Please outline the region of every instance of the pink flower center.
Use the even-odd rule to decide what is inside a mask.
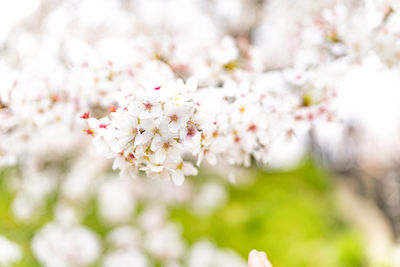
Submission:
[[[92,135],[93,137],[94,133],[94,130],[90,128],[85,130],[84,130],[88,135]]]
[[[257,128],[258,127],[254,124],[251,124],[248,128],[248,130],[254,132]]]
[[[166,143],[165,144],[164,142],[163,147],[165,150],[166,152],[172,145],[168,142]]]
[[[85,112],[80,118],[84,119],[88,119],[90,116],[90,112]]]
[[[126,160],[131,163],[133,163],[134,159],[135,161],[135,156],[131,153],[127,156]]]
[[[177,122],[178,121],[178,117],[175,113],[174,115],[170,116],[170,122]]]
[[[189,127],[188,130],[187,135],[190,136],[194,136],[195,134],[195,128],[193,127]]]
[[[152,105],[151,103],[144,103],[145,109],[149,111],[151,111]]]
[[[109,108],[108,112],[109,110],[109,113],[116,112],[116,107],[117,106],[113,105]]]

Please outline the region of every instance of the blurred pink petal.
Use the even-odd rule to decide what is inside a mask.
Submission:
[[[252,250],[249,255],[248,260],[248,267],[272,267],[271,263],[269,262],[265,253],[266,252],[260,252],[256,250]]]

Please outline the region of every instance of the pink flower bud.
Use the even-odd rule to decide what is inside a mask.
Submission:
[[[256,250],[252,250],[249,255],[248,260],[248,267],[272,267],[271,263],[269,262],[265,253],[266,252],[260,252]]]

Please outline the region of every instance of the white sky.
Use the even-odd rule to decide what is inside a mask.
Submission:
[[[0,0],[0,43],[12,27],[20,20],[24,17],[35,11],[40,4],[41,0]]]

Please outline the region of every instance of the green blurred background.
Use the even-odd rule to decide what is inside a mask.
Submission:
[[[335,202],[334,193],[335,187],[330,175],[309,161],[294,171],[275,173],[262,171],[254,169],[250,174],[255,177],[254,182],[246,186],[237,187],[228,183],[230,199],[226,205],[220,208],[207,218],[196,217],[191,211],[182,207],[172,211],[172,217],[184,225],[184,236],[190,243],[201,237],[208,237],[222,247],[231,247],[246,259],[249,251],[253,248],[266,251],[274,266],[284,267],[339,266],[347,267],[366,266],[363,243],[359,233],[341,217]],[[200,179],[206,179],[212,176],[203,174]]]
[[[175,222],[182,225],[184,238],[190,244],[202,238],[206,238],[214,242],[220,247],[228,247],[233,249],[245,259],[252,248],[267,251],[268,256],[275,267],[337,267],[355,267],[368,266],[365,257],[365,250],[361,236],[353,226],[348,224],[340,213],[335,201],[334,193],[336,187],[331,175],[308,160],[296,170],[285,172],[265,172],[255,168],[249,171],[250,183],[238,185],[220,179],[225,185],[227,189],[229,200],[210,214],[200,215],[192,210],[190,205],[182,205],[170,207],[170,218]],[[27,267],[40,266],[34,258],[30,250],[30,242],[36,230],[52,219],[52,206],[57,198],[56,192],[48,200],[48,204],[44,210],[40,210],[34,220],[25,223],[16,221],[9,210],[12,197],[12,193],[7,187],[7,180],[10,170],[4,170],[0,175],[0,233],[21,245],[23,249],[24,259],[13,266]],[[103,225],[96,212],[94,200],[88,205],[84,223],[95,231],[103,238],[107,232],[109,226]],[[198,177],[189,178],[199,184],[216,179],[215,174],[203,170]]]

